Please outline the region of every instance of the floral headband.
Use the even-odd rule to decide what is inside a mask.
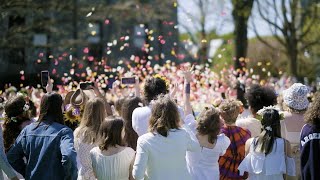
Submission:
[[[162,81],[165,81],[166,85],[166,88],[169,89],[169,84],[170,84],[168,79],[164,76],[159,75],[161,74],[157,74],[152,77],[157,78],[164,80]]]
[[[2,118],[0,119],[5,120],[6,118],[10,121],[14,121],[13,122],[17,123],[18,120],[17,117],[12,117],[8,118],[7,113],[6,115],[5,110],[2,115]],[[23,107],[23,111],[26,112],[30,109],[30,108],[29,104],[26,103]]]
[[[283,120],[284,119],[284,115],[282,112],[281,114],[279,108],[275,107],[277,106],[266,106],[268,107],[264,107],[257,112],[256,115],[256,119],[260,120],[260,122],[263,118],[263,116],[267,109],[268,110],[274,110],[278,112],[280,116],[280,120]],[[272,127],[270,126],[267,126],[263,127],[264,130],[272,132],[270,131],[272,131]]]

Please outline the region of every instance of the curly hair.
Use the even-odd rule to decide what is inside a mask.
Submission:
[[[235,122],[237,118],[240,113],[240,111],[241,101],[235,100],[229,100],[222,102],[220,106],[219,105],[220,113],[221,117],[223,118],[226,124],[231,124],[235,123]]]
[[[5,151],[6,152],[8,151],[20,133],[22,129],[21,125],[26,121],[30,121],[29,114],[28,112],[23,109],[25,105],[27,103],[25,99],[22,95],[18,95],[18,96],[12,98],[7,101],[5,105],[5,114],[6,112],[5,120],[3,126],[3,135]]]
[[[144,87],[144,96],[147,103],[148,103],[153,100],[157,98],[158,95],[163,94],[167,94],[168,92],[167,86],[165,81],[162,79],[158,77],[153,77],[146,79]]]
[[[209,108],[202,111],[199,116],[199,122],[197,128],[198,133],[201,135],[208,135],[208,142],[212,144],[216,141],[217,137],[217,136],[220,132],[221,125],[220,121],[219,110],[215,108]]]
[[[138,105],[143,102],[142,101],[141,98],[137,97],[130,97],[132,98],[128,98],[124,101],[121,113],[123,119],[125,123],[125,133],[124,140],[126,141],[127,145],[135,150],[136,150],[138,135],[134,130],[132,126],[132,114],[134,110],[135,109],[140,106]]]
[[[317,92],[314,96],[314,100],[311,105],[307,110],[305,114],[304,115],[304,121],[308,123],[319,127],[320,125],[320,92]]]
[[[149,132],[156,133],[154,132],[158,133],[163,136],[166,137],[168,136],[169,130],[174,129],[179,129],[180,127],[179,123],[180,121],[180,117],[177,106],[174,101],[170,99],[169,95],[160,95],[153,105],[152,108],[151,116],[149,122]]]
[[[263,87],[259,85],[255,84],[251,86],[246,94],[246,98],[248,101],[248,103],[253,113],[255,113],[257,112],[264,107],[272,105],[275,105],[277,102],[277,97],[275,92],[272,88],[268,87]]]

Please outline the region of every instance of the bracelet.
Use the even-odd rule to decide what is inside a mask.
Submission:
[[[190,83],[187,83],[185,87],[185,92],[186,94],[190,94]]]

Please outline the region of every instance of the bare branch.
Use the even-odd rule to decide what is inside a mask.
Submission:
[[[267,22],[267,23],[272,25],[277,29],[283,33],[284,33],[282,28],[280,26],[273,22],[265,16],[265,15],[262,11],[262,7],[259,2],[260,1],[256,1],[258,6],[258,10],[259,14],[263,20]]]

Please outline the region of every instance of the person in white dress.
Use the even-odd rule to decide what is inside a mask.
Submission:
[[[200,144],[195,140],[192,139],[186,130],[182,129],[180,125],[181,121],[177,106],[173,100],[167,95],[164,96],[159,96],[157,100],[155,100],[153,105],[149,125],[149,132],[139,137],[137,144],[137,151],[132,173],[135,180],[145,179],[160,180],[191,180],[192,178],[187,168],[186,157],[186,151],[200,151]]]
[[[100,129],[100,135],[99,146],[94,148],[90,151],[90,155],[92,163],[93,170],[95,177],[99,180],[133,180],[131,173],[133,160],[134,160],[135,152],[132,148],[126,147],[123,139],[124,135],[124,121],[121,119],[113,116],[109,116],[107,120],[102,123]]]
[[[86,103],[82,118],[79,126],[74,132],[74,145],[77,152],[78,168],[79,169],[78,174],[78,180],[91,180],[95,179],[93,174],[92,165],[89,152],[93,147],[97,146],[97,142],[99,127],[106,117],[106,112],[104,102],[101,98],[93,98]]]
[[[281,139],[280,115],[278,111],[275,107],[269,106],[270,107],[265,107],[257,112],[257,113],[261,118],[262,129],[261,134],[257,137],[247,140],[246,145],[246,149],[247,155],[241,163],[238,168],[241,174],[248,171],[250,180],[284,180],[284,173],[291,176],[295,176],[295,163],[291,153],[290,142],[282,138]]]
[[[184,71],[185,85],[184,103],[185,109],[184,108],[185,116],[184,122],[187,126],[186,131],[190,134],[191,138],[197,140],[201,147],[201,151],[191,152],[187,152],[187,161],[188,169],[191,175],[193,180],[210,180],[215,179],[220,176],[219,169],[219,165],[218,161],[220,156],[223,155],[230,144],[229,138],[223,134],[220,134],[220,130],[223,124],[221,119],[219,110],[215,108],[207,108],[201,112],[198,118],[198,123],[192,113],[192,108],[190,102],[190,85],[192,77],[191,70],[188,71]]]

